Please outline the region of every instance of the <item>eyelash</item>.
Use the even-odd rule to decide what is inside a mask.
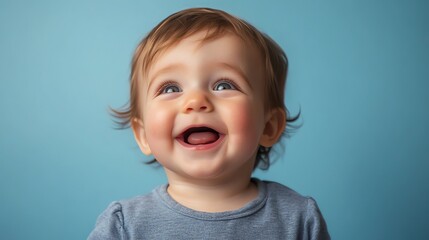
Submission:
[[[176,82],[172,81],[167,81],[163,83],[159,88],[156,93],[156,96],[163,94],[167,94],[168,93],[164,92],[166,88],[173,86],[178,87],[176,88],[180,89],[179,85]]]
[[[232,87],[232,89],[227,89],[230,90],[240,90],[236,84],[235,83],[235,82],[225,77],[222,78],[215,83],[213,89],[215,89],[215,87],[222,83],[227,83],[231,85]]]
[[[164,92],[166,88],[171,87],[169,86],[174,86],[180,89],[180,86],[176,83],[178,82],[171,81],[167,81],[163,83],[162,84],[159,88],[156,93],[156,96],[163,94],[167,94],[168,93]],[[240,90],[238,86],[235,83],[235,82],[225,77],[223,77],[219,79],[221,80],[216,81],[214,85],[213,90],[215,90],[215,87],[222,83],[227,83],[231,85],[232,87],[232,89],[226,89],[229,90]]]

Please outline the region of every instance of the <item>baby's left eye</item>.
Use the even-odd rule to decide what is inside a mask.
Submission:
[[[227,81],[221,81],[217,83],[216,83],[214,87],[213,86],[213,90],[217,91],[230,90],[234,90],[236,89],[234,85],[231,82]]]

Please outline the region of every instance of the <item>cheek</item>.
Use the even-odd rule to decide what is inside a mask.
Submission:
[[[238,104],[234,107],[229,109],[230,117],[229,116],[231,126],[229,128],[230,134],[232,134],[242,147],[249,147],[249,150],[253,152],[259,143],[259,139],[263,131],[264,123],[264,118],[262,108],[257,104],[253,104],[248,103],[244,104]]]
[[[146,109],[145,113],[143,115],[144,124],[146,132],[146,137],[148,141],[149,145],[154,145],[154,143],[161,142],[162,139],[168,139],[170,138],[169,134],[171,134],[172,126],[174,121],[174,117],[172,116],[171,112],[168,107],[158,106],[154,106]],[[157,146],[149,146],[152,148]]]

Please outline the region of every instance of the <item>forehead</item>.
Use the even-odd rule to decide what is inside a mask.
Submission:
[[[206,65],[215,64],[238,68],[242,72],[250,75],[257,76],[262,73],[261,69],[262,63],[261,54],[255,46],[242,38],[232,33],[228,32],[219,35],[211,36],[209,31],[200,31],[172,44],[160,52],[153,60],[146,72],[146,76],[149,81],[157,74],[170,70],[179,66],[186,67],[199,67],[203,68]]]

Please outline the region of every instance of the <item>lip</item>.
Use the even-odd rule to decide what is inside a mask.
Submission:
[[[209,150],[214,149],[220,145],[221,145],[224,139],[225,139],[225,135],[223,134],[219,134],[219,138],[215,141],[211,143],[206,144],[202,144],[194,145],[187,143],[181,138],[176,138],[176,141],[180,143],[180,145],[181,145],[187,149],[192,150]]]
[[[189,150],[200,150],[198,151],[205,150],[209,150],[214,149],[221,145],[225,138],[225,134],[221,132],[217,129],[209,125],[191,125],[184,129],[180,134],[175,137],[175,139],[180,145]],[[202,128],[200,127],[205,127],[210,128],[214,130],[218,133],[219,137],[217,140],[211,143],[205,144],[199,144],[195,145],[191,144],[185,142],[184,137],[183,137],[185,132],[192,128]]]

